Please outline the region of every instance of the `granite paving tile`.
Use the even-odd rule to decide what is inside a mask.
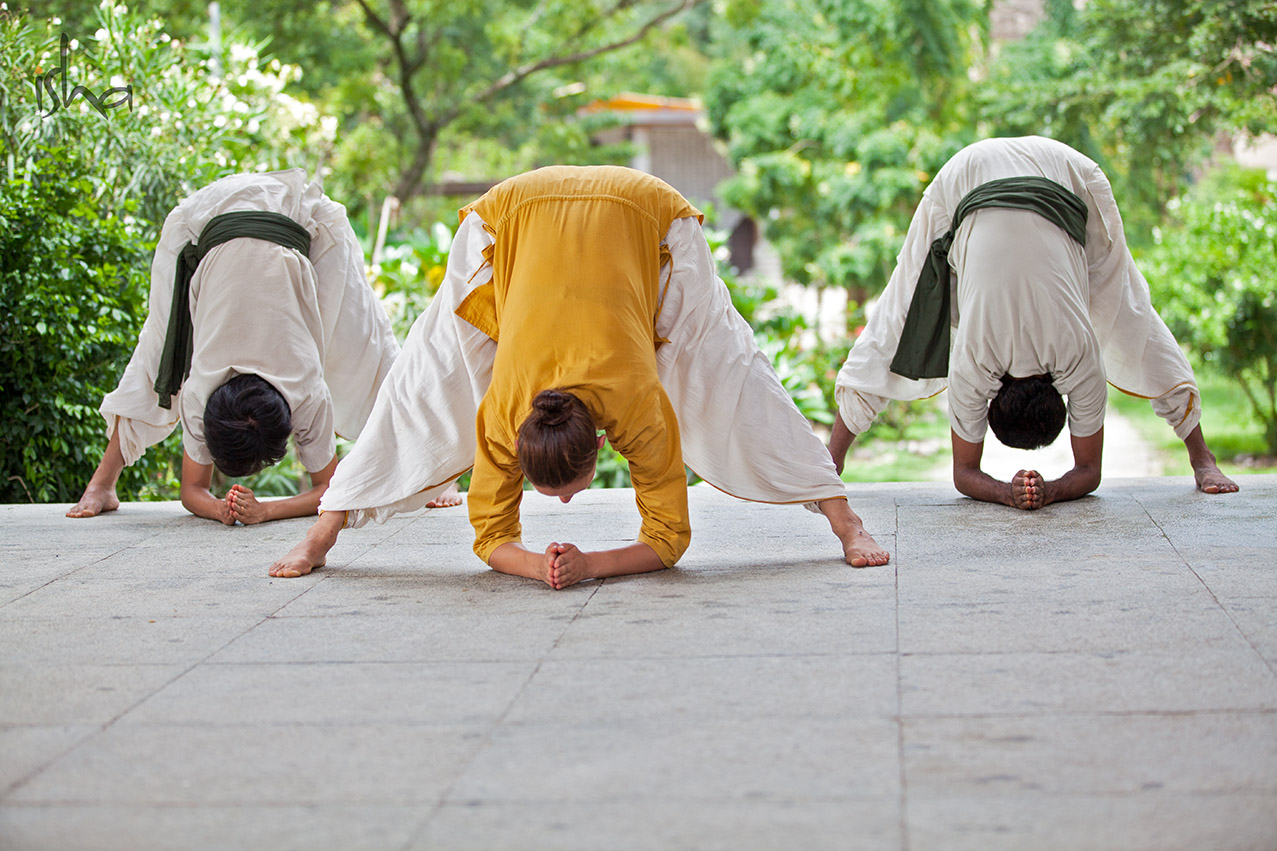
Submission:
[[[274,851],[316,851],[321,848],[345,851],[382,851],[404,847],[420,829],[430,809],[419,804],[394,805],[356,804],[329,801],[313,805],[288,805],[265,801],[237,806],[203,802],[187,805],[111,804],[0,804],[0,845],[8,851],[138,851],[142,849],[164,849],[168,851],[208,851],[212,849],[270,849]]]
[[[469,801],[445,804],[407,851],[486,851],[517,848],[523,851],[666,851],[695,848],[699,851],[736,851],[743,848],[839,849],[843,851],[868,851],[900,847],[899,798],[780,801],[697,800],[691,808],[680,800],[661,799],[659,788],[626,801],[557,806],[540,803]]]
[[[483,740],[482,732],[462,727],[426,728],[388,723],[323,725],[293,722],[253,725],[117,725],[92,738],[11,792],[4,803],[169,805],[174,806],[343,804],[347,805],[424,804],[442,797]]]

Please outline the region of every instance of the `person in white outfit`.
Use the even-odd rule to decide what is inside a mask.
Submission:
[[[357,438],[399,350],[386,314],[367,281],[363,254],[341,205],[324,196],[319,182],[309,182],[301,169],[273,173],[236,175],[221,179],[190,196],[167,216],[153,260],[148,314],[120,383],[101,403],[109,441],[100,465],[68,517],[88,517],[119,508],[116,486],[120,472],[181,423],[183,446],[181,501],[191,513],[231,525],[313,514],[336,465],[335,436]],[[250,490],[238,484],[223,498],[209,490],[214,463],[229,477],[248,475],[282,458],[290,434],[312,483],[311,490],[291,498],[259,502]]]
[[[1186,357],[1151,304],[1148,285],[1131,258],[1109,181],[1095,162],[1060,142],[1040,137],[988,139],[964,148],[936,174],[914,215],[892,277],[838,375],[835,393],[838,411],[829,453],[840,471],[852,440],[870,426],[889,400],[917,400],[948,389],[955,485],[966,496],[1030,510],[1089,494],[1099,485],[1107,382],[1128,394],[1145,397],[1185,443],[1200,490],[1209,493],[1234,492],[1238,486],[1221,473],[1200,429],[1201,398]],[[1047,481],[1034,470],[1022,470],[1009,482],[998,481],[980,470],[986,428],[1010,447],[1032,449],[1052,443],[1068,420],[1075,467],[1057,480]]]

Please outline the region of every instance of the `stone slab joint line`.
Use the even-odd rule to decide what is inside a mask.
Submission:
[[[541,669],[544,659],[540,659],[536,664],[499,716],[489,724],[483,734],[470,751],[466,759],[462,760],[454,774],[437,797],[424,820],[400,851],[406,851],[419,846],[418,841],[445,804],[451,800],[458,781],[470,767],[479,753],[491,745],[493,734],[502,724]]]
[[[1150,513],[1142,501],[1137,497],[1132,497],[1133,501],[1143,510],[1150,521],[1166,539],[1168,543],[1179,559],[1202,585],[1216,605],[1221,609],[1241,638],[1272,673],[1277,677],[1277,661],[1268,660],[1265,655],[1245,633],[1228,607],[1222,603],[1214,591],[1188,559],[1181,553],[1159,523]]]
[[[44,589],[53,584],[93,567],[130,549],[137,544],[133,544],[122,547],[78,568],[70,570],[66,573],[52,578],[43,584],[31,589],[0,606],[0,608],[10,605],[36,592]],[[148,540],[143,537],[142,541]]]
[[[406,844],[402,846],[401,851],[408,851],[412,848],[419,847],[418,840],[433,821],[440,810],[452,797],[456,784],[480,752],[491,744],[493,734],[504,722],[540,671],[545,659],[541,658],[537,663],[498,717],[489,724],[483,735],[473,748],[470,755],[438,797],[428,815]],[[598,591],[607,580],[605,579],[598,582],[556,639],[550,649],[552,653]]]
[[[7,798],[47,768],[79,748],[105,730],[106,725],[98,724],[93,726],[99,728],[94,732],[86,735],[82,739],[59,751],[44,765],[38,766],[7,787],[0,786],[0,798]],[[5,725],[8,726],[31,726],[29,725]]]
[[[1183,555],[1162,526],[1150,512],[1145,504],[1136,496],[1132,496],[1132,501],[1138,505],[1152,524],[1163,536],[1180,561],[1199,581],[1216,604],[1227,613],[1227,609],[1218,598],[1213,590],[1192,565],[1190,561]],[[1233,617],[1229,616],[1231,621]]]
[[[608,580],[605,578],[598,581],[592,589],[587,597],[567,624],[565,625],[563,630],[555,640],[551,648],[551,652],[557,649],[562,639],[578,618],[579,618],[593,598]]]
[[[905,737],[903,718],[903,678],[900,647],[900,536],[900,501],[893,500],[893,532],[894,547],[888,567],[893,571],[894,643],[893,653],[895,662],[896,688],[897,703],[894,718],[897,728],[897,746],[899,797],[900,843],[901,851],[909,851],[908,787],[907,783]]]
[[[54,759],[43,765],[37,767],[8,788],[4,793],[5,798],[12,795],[55,762],[63,759],[96,738],[137,708],[199,667],[207,663],[210,658],[223,650],[232,643],[258,627],[273,616],[267,615],[256,623],[224,641],[202,657],[122,710],[104,723],[90,725],[97,728],[96,731],[86,736],[63,751]]]

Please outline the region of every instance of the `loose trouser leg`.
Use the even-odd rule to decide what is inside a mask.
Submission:
[[[667,240],[673,260],[672,275],[657,324],[657,334],[670,341],[657,350],[657,370],[678,417],[684,462],[706,481],[733,496],[758,502],[803,503],[846,495],[826,448],[791,400],[766,356],[759,350],[749,326],[731,304],[729,292],[715,271],[714,262],[699,226],[694,219],[678,219],[671,228]]]
[[[455,309],[470,292],[490,280],[490,267],[485,267],[482,251],[491,241],[477,215],[469,215],[454,238],[445,277],[429,308],[415,321],[402,351],[384,381],[366,425],[351,454],[340,463],[320,506],[323,511],[349,511],[348,525],[359,526],[371,519],[383,522],[395,513],[419,509],[444,491],[450,483],[474,465],[476,410],[489,384],[497,343],[455,315]]]

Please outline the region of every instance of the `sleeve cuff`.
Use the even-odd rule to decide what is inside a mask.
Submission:
[[[507,543],[521,543],[521,535],[508,535],[501,537],[477,540],[474,545],[474,552],[483,560],[485,564],[490,564],[490,558],[495,549]]]

